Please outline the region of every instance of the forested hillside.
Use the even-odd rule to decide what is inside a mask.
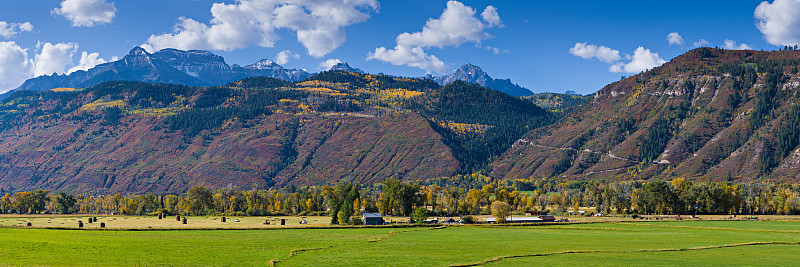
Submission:
[[[529,133],[527,137],[519,140],[502,158],[492,164],[495,176],[507,178],[532,177],[555,177],[573,179],[619,180],[685,177],[719,181],[800,181],[800,151],[796,150],[800,139],[797,135],[800,97],[800,51],[730,51],[708,48],[698,48],[678,57],[660,67],[609,85],[596,93],[592,101],[578,108],[558,124]]]
[[[480,86],[457,83],[443,87],[430,80],[336,71],[329,71],[295,83],[269,78],[248,78],[218,87],[200,87],[132,82],[105,82],[89,88],[60,88],[48,91],[18,91],[2,101],[0,108],[0,190],[13,192],[36,189],[110,193],[183,192],[191,186],[218,188],[229,186],[262,189],[292,185],[320,185],[338,181],[373,183],[387,179],[418,180],[450,176],[483,169],[492,158],[500,155],[527,131],[553,121],[549,113],[524,100]]]

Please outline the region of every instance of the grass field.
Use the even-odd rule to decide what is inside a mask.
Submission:
[[[693,265],[758,265],[789,266],[800,261],[800,223],[776,221],[645,221],[641,222],[606,222],[528,226],[467,226],[388,228],[215,230],[168,230],[146,231],[116,230],[79,230],[0,228],[0,266],[7,265],[155,265],[160,266],[239,265],[322,266],[407,265],[442,266],[457,265],[514,265],[525,266],[558,265],[646,265],[650,266]]]

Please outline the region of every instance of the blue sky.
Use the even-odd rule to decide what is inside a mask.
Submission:
[[[609,83],[669,60],[699,45],[711,46],[773,50],[786,44],[797,44],[800,39],[800,0],[750,1],[463,1],[423,0],[390,1],[382,0],[245,0],[241,1],[183,0],[38,0],[34,1],[3,1],[0,10],[0,92],[14,88],[32,76],[88,68],[97,63],[123,57],[134,46],[144,45],[151,50],[167,47],[210,50],[224,57],[229,64],[248,65],[263,58],[276,59],[279,52],[288,50],[280,63],[286,67],[319,71],[323,62],[343,61],[371,73],[384,73],[406,76],[439,75],[448,73],[463,64],[470,63],[478,65],[495,78],[507,78],[535,92],[563,92],[569,89],[584,94],[593,93]],[[683,41],[670,44],[667,37],[672,32],[679,34]],[[285,14],[268,19],[264,14]],[[84,51],[88,56],[81,60]]]

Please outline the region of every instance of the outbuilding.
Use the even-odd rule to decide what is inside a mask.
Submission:
[[[362,220],[365,226],[366,225],[382,225],[384,221],[383,220],[382,215],[379,213],[364,213],[362,216]]]

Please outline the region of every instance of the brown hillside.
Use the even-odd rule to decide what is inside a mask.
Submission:
[[[789,110],[796,108],[800,95],[799,51],[760,52],[756,51],[729,51],[699,47],[655,69],[608,85],[596,93],[593,100],[579,108],[558,124],[532,131],[492,164],[493,176],[511,179],[550,177],[611,180],[685,177],[712,180],[750,181],[762,179],[800,181],[800,153],[797,149],[798,139],[786,133],[778,134],[779,128],[794,127],[798,122],[788,117]],[[787,157],[781,157],[780,151],[787,151]]]

